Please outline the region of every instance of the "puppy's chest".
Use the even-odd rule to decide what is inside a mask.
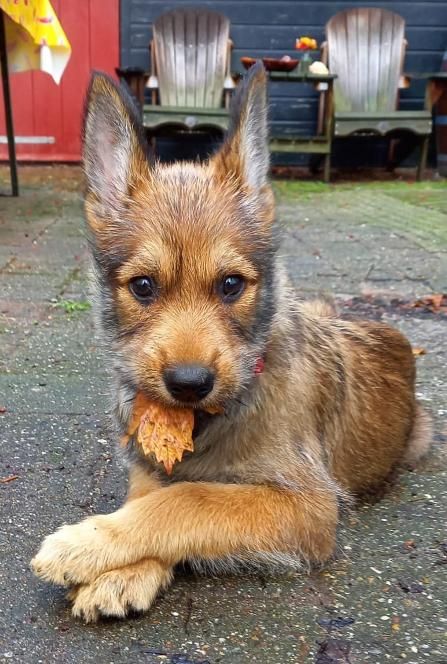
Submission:
[[[251,457],[256,454],[256,441],[250,428],[239,423],[224,422],[214,422],[201,433],[194,441],[194,452],[185,454],[182,462],[176,464],[171,475],[167,480],[174,481],[208,481],[235,482],[242,481],[250,464]]]
[[[141,451],[133,450],[151,471],[156,470],[164,483],[183,481],[233,482],[237,483],[250,481],[252,475],[252,471],[264,442],[263,438],[257,435],[256,429],[253,425],[257,419],[245,416],[232,422],[225,418],[213,422],[202,431],[194,440],[194,452],[184,452],[182,461],[175,464],[170,475],[165,472],[162,464],[156,463],[152,456],[141,459]]]

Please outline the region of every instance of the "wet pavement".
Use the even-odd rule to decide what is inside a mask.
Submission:
[[[93,329],[88,299],[86,242],[83,237],[81,185],[78,168],[21,168],[23,192],[19,199],[0,198],[0,412],[0,439],[0,662],[133,663],[206,664],[370,663],[394,662],[447,664],[447,523],[446,514],[447,314],[411,305],[417,298],[447,291],[447,185],[441,182],[414,184],[403,182],[328,185],[278,182],[279,215],[285,230],[281,253],[299,292],[306,297],[319,292],[335,294],[342,315],[381,319],[399,327],[425,354],[418,357],[418,396],[436,418],[436,439],[432,453],[414,472],[403,472],[381,501],[363,506],[347,517],[341,533],[339,557],[323,571],[308,576],[295,573],[282,576],[200,577],[180,571],[172,588],[158,600],[150,613],[123,621],[109,620],[86,626],[72,618],[62,590],[39,581],[29,571],[29,561],[43,537],[63,522],[73,522],[93,513],[113,511],[126,493],[124,475],[114,456],[115,442],[108,431],[108,380]],[[0,188],[6,183],[7,170],[0,167]]]

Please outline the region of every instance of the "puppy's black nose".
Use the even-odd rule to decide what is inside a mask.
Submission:
[[[166,387],[172,396],[180,401],[189,402],[199,401],[204,398],[212,391],[214,384],[214,373],[208,368],[199,365],[187,364],[167,368],[164,370],[163,377]]]

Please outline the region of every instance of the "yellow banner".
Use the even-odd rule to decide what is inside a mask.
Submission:
[[[0,7],[5,13],[7,17],[5,23],[9,71],[13,73],[36,69],[49,73],[58,84],[71,54],[71,46],[53,9],[49,0],[0,0]]]

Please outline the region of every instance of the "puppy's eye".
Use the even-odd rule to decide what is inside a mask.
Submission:
[[[144,303],[148,303],[156,297],[157,291],[157,287],[154,279],[148,276],[144,276],[140,277],[137,277],[131,280],[129,284],[129,288],[132,294],[139,300]]]
[[[219,287],[219,292],[224,302],[232,302],[238,299],[242,293],[245,287],[245,281],[243,277],[239,275],[228,275],[220,282]]]

